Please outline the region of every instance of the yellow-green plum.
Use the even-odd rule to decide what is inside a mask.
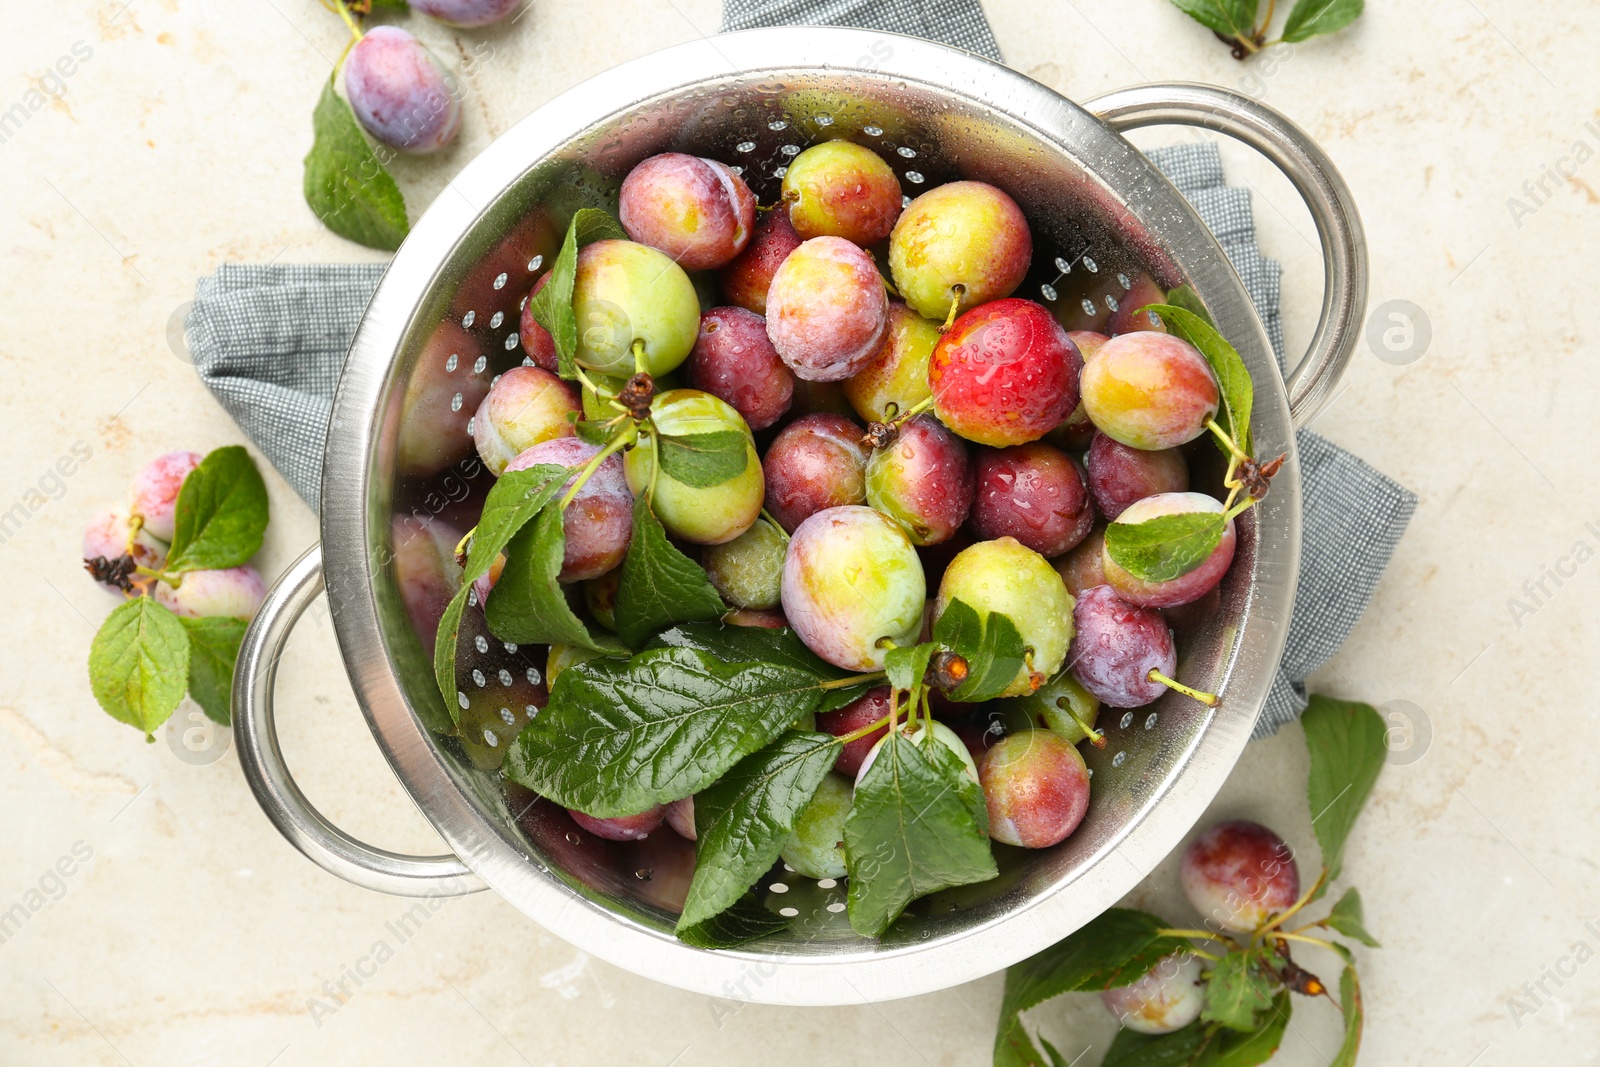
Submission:
[[[1042,556],[1008,536],[979,543],[962,550],[947,567],[941,581],[935,607],[936,617],[942,615],[952,601],[960,599],[985,619],[996,611],[1010,618],[1032,656],[1001,696],[1017,696],[1032,692],[1039,682],[1059,672],[1073,634],[1073,600],[1058,574]]]
[[[804,877],[817,879],[846,877],[847,871],[843,843],[843,826],[853,807],[853,787],[841,776],[831,772],[825,776],[816,793],[796,817],[793,830],[781,853],[782,860]]]
[[[656,478],[652,501],[654,512],[670,534],[692,543],[712,545],[731,541],[750,528],[760,514],[765,489],[763,471],[746,423],[732,406],[711,394],[691,389],[676,389],[657,395],[651,403],[652,422],[661,435],[681,436],[736,430],[745,434],[747,442],[747,464],[742,472],[726,482],[708,487],[692,486],[673,478],[663,469]],[[647,492],[655,464],[653,447],[642,445],[629,450],[624,464],[628,482],[636,495]]]
[[[787,546],[787,536],[769,521],[760,520],[733,540],[706,548],[702,562],[709,579],[728,604],[737,608],[765,610],[776,607],[780,603],[782,570]]]
[[[1067,671],[1063,671],[1032,693],[995,702],[994,707],[1010,721],[1026,722],[1029,727],[1048,730],[1074,744],[1090,738],[1098,716],[1100,701]]]
[[[498,477],[518,454],[544,441],[573,435],[574,431],[569,415],[582,410],[577,392],[554,374],[536,366],[519,366],[507,371],[494,382],[472,419],[472,434],[479,455],[491,473]]]
[[[891,167],[870,148],[836,139],[809,147],[788,164],[782,182],[782,198],[788,203],[790,221],[803,240],[821,236],[840,237],[866,248],[888,237],[902,211],[902,195],[899,182]]]
[[[634,343],[642,345],[642,370],[656,377],[680,367],[693,348],[700,327],[700,304],[692,281],[678,264],[658,250],[636,242],[610,239],[593,242],[579,252],[574,286],[573,307],[578,336],[577,361],[603,374],[625,377],[635,373]]]
[[[856,412],[868,422],[883,422],[908,411],[931,395],[928,379],[929,360],[940,335],[937,323],[923,317],[898,301],[891,301],[887,326],[881,347],[871,362],[842,384],[843,392]]]
[[[810,516],[794,531],[785,559],[781,592],[783,611],[794,631],[813,652],[834,665],[859,672],[880,669],[890,647],[915,643],[921,628],[926,588],[921,562],[899,525],[871,508],[853,505],[827,509]]]
[[[1026,219],[1014,200],[998,188],[980,181],[958,181],[939,186],[917,197],[900,216],[890,237],[889,265],[897,291],[912,309],[935,321],[945,322],[954,304],[958,314],[986,302],[1009,296],[1021,284],[1031,262],[1032,242]]]
[[[1204,356],[1188,342],[1166,333],[1141,331],[1114,336],[1084,365],[1080,381],[1082,401],[1091,420],[1104,435],[1133,448],[1153,450],[1175,448],[1205,433],[1205,425],[1218,411],[1219,393],[1216,378]]]

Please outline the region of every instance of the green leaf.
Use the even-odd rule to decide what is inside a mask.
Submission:
[[[852,673],[823,661],[807,648],[792,630],[734,626],[717,622],[684,623],[657,635],[645,644],[645,648],[685,648],[697,650],[726,663],[762,662],[790,668],[808,673],[820,683],[853,677]],[[821,699],[814,711],[819,714],[842,707],[857,698],[863,689],[876,683],[868,679],[860,685],[823,690]]]
[[[188,693],[212,720],[223,725],[230,725],[231,696],[233,673],[240,645],[248,624],[246,620],[224,617],[185,618],[179,620],[188,635],[190,652],[187,681]]]
[[[777,915],[767,909],[753,893],[747,893],[731,907],[697,925],[677,930],[677,938],[691,946],[706,949],[724,949],[738,947],[789,927],[792,920]]]
[[[176,503],[173,539],[169,551],[166,572],[176,574],[199,570],[226,569],[243,565],[260,549],[268,522],[268,503],[265,485],[253,460],[242,446],[227,446],[211,451],[183,481]]]
[[[1364,11],[1364,0],[1299,0],[1288,16],[1282,35],[1284,41],[1292,43],[1303,41],[1315,36],[1333,33],[1351,24]]]
[[[701,567],[670,543],[662,525],[652,512],[647,495],[642,494],[634,500],[632,536],[619,575],[614,616],[617,632],[630,647],[640,647],[656,631],[674,624],[718,619],[726,610],[721,597]]]
[[[987,838],[975,821],[964,797],[964,770],[951,773],[949,763],[927,759],[921,746],[908,741],[904,734],[892,733],[854,791],[854,803],[844,827],[849,882],[848,911],[851,926],[864,936],[880,937],[913,900],[942,889],[985,881],[998,874]],[[931,748],[944,747],[932,741]]]
[[[124,602],[110,614],[92,642],[89,659],[91,688],[101,707],[114,718],[151,735],[176,709],[187,688],[190,654],[188,633],[173,613],[149,597],[142,596]]]
[[[1107,525],[1105,532],[1105,548],[1111,559],[1137,578],[1150,582],[1171,580],[1189,572],[1207,560],[1219,543],[1226,529],[1226,519],[1222,512],[1195,511],[1163,515],[1137,523],[1114,521]]]
[[[405,11],[409,9],[409,5],[407,0],[370,0],[371,7],[375,9],[380,8],[401,11]]]
[[[1381,947],[1379,942],[1365,929],[1362,900],[1357,889],[1351,888],[1345,892],[1324,921],[1327,926],[1370,947]]]
[[[888,683],[896,689],[908,691],[921,686],[932,656],[940,647],[936,641],[891,649],[885,656],[885,667]]]
[[[1258,955],[1250,951],[1231,950],[1212,966],[1205,994],[1205,1005],[1201,1017],[1202,1021],[1215,1022],[1235,1031],[1252,1033],[1259,1029],[1259,1015],[1271,1006],[1274,994]]]
[[[1187,285],[1181,285],[1168,292],[1166,300],[1167,304],[1188,311],[1210,325],[1214,324],[1209,312],[1194,289]]]
[[[606,212],[595,208],[580,208],[572,217],[561,248],[549,272],[550,278],[543,288],[529,300],[529,311],[533,318],[550,333],[557,349],[560,377],[570,380],[576,378],[577,327],[572,304],[578,251],[587,244],[603,239],[625,239],[627,235],[615,219]]]
[[[1369,705],[1313,695],[1301,720],[1310,757],[1308,798],[1313,824],[1329,883],[1340,874],[1344,845],[1383,765],[1386,755],[1384,719]]]
[[[509,542],[559,491],[572,472],[569,468],[550,464],[541,464],[522,470],[506,472],[489,491],[478,524],[471,537],[466,564],[455,593],[442,615],[434,650],[435,679],[453,721],[458,723],[462,700],[456,678],[456,654],[461,618],[474,583],[486,573]]]
[[[735,904],[777,860],[792,831],[797,814],[808,804],[839,755],[836,743],[828,735],[790,731],[773,743],[738,762],[723,778],[694,796],[697,837],[695,871],[678,925],[679,930],[700,925]]]
[[[1354,1067],[1361,1042],[1364,1019],[1364,1009],[1358,976],[1353,966],[1347,966],[1341,974],[1340,985],[1340,1005],[1345,1021],[1344,1037],[1339,1051],[1331,1062],[1330,1067]]]
[[[1211,1028],[1194,1023],[1177,1031],[1161,1035],[1146,1035],[1125,1028],[1118,1031],[1100,1067],[1190,1067],[1204,1062],[1216,1035]]]
[[[519,735],[504,764],[507,776],[557,803],[599,817],[625,816],[702,791],[748,755],[763,747],[816,706],[821,694],[813,675],[768,663],[723,663],[703,653],[687,649],[662,649],[642,653],[627,661],[595,660],[566,669],[557,679],[548,705]]]
[[[995,612],[982,617],[969,605],[957,598],[947,605],[934,626],[934,640],[967,659],[969,674],[965,681],[947,694],[953,700],[965,702],[982,702],[999,696],[1016,678],[1025,665],[1025,645],[1013,622],[1005,615]]]
[[[304,161],[303,191],[306,202],[324,225],[339,235],[366,246],[391,251],[397,249],[410,230],[403,195],[367,141],[349,104],[336,93],[333,77],[329,77],[313,114],[314,142]]]
[[[1198,1062],[1201,1067],[1256,1067],[1271,1060],[1280,1046],[1292,1013],[1292,1000],[1287,990],[1282,990],[1274,997],[1269,1009],[1262,1017],[1260,1029],[1248,1034],[1227,1030],[1219,1031]]]
[[[1159,933],[1168,924],[1154,915],[1130,909],[1112,908],[1053,946],[1007,969],[994,1056],[995,1067],[1039,1064],[1043,1062],[1020,1023],[1020,1014],[1058,995],[1078,991],[1098,991],[1135,982],[1168,955],[1189,949],[1188,941]]]
[[[733,429],[685,435],[656,434],[657,448],[662,471],[677,481],[693,487],[706,488],[722,484],[744,473],[749,461],[750,439],[743,430]]]
[[[980,784],[969,772],[966,764],[954,751],[932,738],[932,734],[919,731],[907,733],[907,737],[914,742],[928,762],[945,781],[951,784],[956,795],[966,807],[969,815],[984,837],[988,838],[989,826],[987,802]]]
[[[1175,6],[1206,27],[1224,35],[1254,38],[1258,0],[1172,0]]]
[[[606,428],[606,423],[602,421],[586,420],[579,420],[574,423],[575,436],[586,443],[599,447],[603,447],[608,444],[614,435],[613,431]]]
[[[505,547],[506,563],[486,603],[486,614],[490,631],[500,639],[521,644],[543,644],[562,643],[611,654],[626,651],[616,637],[603,631],[595,632],[571,610],[564,587],[557,580],[563,561],[565,542],[561,509],[547,505],[533,520],[514,535]]]
[[[1204,317],[1184,308],[1170,303],[1150,305],[1147,310],[1153,310],[1160,316],[1170,332],[1194,345],[1206,359],[1218,381],[1222,407],[1219,422],[1245,454],[1252,454],[1251,423],[1253,407],[1253,382],[1238,352]]]

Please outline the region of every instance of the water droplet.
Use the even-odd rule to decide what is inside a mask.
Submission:
[[[530,272],[539,270],[542,265],[543,256],[542,255],[536,255],[527,263],[527,268]]]
[[[470,328],[475,321],[475,311],[468,311],[464,316],[462,320],[463,327]]]
[[[508,273],[502,272],[496,276],[493,282],[493,288],[498,291],[504,287],[508,279]]]

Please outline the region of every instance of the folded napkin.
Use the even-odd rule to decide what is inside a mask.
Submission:
[[[313,508],[318,507],[322,457],[333,393],[348,345],[384,267],[378,264],[226,265],[198,283],[185,331],[198,374],[243,430]],[[1304,498],[1301,574],[1285,652],[1254,736],[1267,736],[1299,715],[1306,705],[1304,680],[1333,656],[1362,614],[1415,508],[1416,496],[1359,459],[1308,430],[1297,433]],[[1194,206],[1235,264],[1282,360],[1279,263],[1264,257],[1257,246],[1249,191],[1225,185],[1220,157],[1213,143],[1153,150],[1150,156]],[[724,29],[788,23],[854,25],[910,31],[998,58],[998,51],[978,3],[964,0],[726,0]]]

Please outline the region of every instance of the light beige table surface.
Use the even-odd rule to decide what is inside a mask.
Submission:
[[[101,714],[83,667],[94,628],[115,603],[78,569],[81,527],[147,457],[174,448],[205,450],[243,438],[169,343],[169,320],[200,276],[227,260],[304,262],[374,258],[320,228],[299,197],[312,105],[345,31],[315,0],[75,0],[5,6],[0,112],[44,86],[58,95],[0,138],[0,425],[5,447],[0,512],[26,505],[0,549],[9,603],[0,624],[0,910],[47,898],[0,946],[0,1064],[14,1065],[589,1064],[976,1064],[986,1062],[1001,985],[998,977],[906,1002],[825,1010],[742,1008],[657,985],[577,953],[488,892],[445,905],[342,1005],[327,992],[410,905],[342,884],[295,854],[258,811],[233,757],[193,766]],[[1381,949],[1359,953],[1371,1019],[1362,1064],[1472,1066],[1595,1063],[1600,1045],[1600,812],[1594,672],[1600,668],[1600,495],[1595,488],[1600,372],[1594,305],[1600,285],[1600,13],[1589,3],[1441,0],[1377,1],[1352,32],[1296,47],[1273,68],[1240,64],[1163,0],[988,0],[998,40],[1015,67],[1075,98],[1143,80],[1193,79],[1248,88],[1301,122],[1326,146],[1356,192],[1372,246],[1372,301],[1411,300],[1431,321],[1432,345],[1408,366],[1357,353],[1344,390],[1314,426],[1418,491],[1421,507],[1371,610],[1317,686],[1378,704],[1406,700],[1432,725],[1426,752],[1387,768],[1347,853],[1346,880],[1362,888]],[[445,57],[484,56],[454,149],[395,168],[415,214],[490,139],[557,92],[624,59],[716,29],[717,0],[537,0],[514,28],[454,34],[415,17],[408,23]],[[401,850],[437,851],[437,839],[395,784],[355,710],[328,628],[306,625],[293,641],[279,685],[287,752],[313,800],[349,830]],[[1302,346],[1313,328],[1321,278],[1310,223],[1286,184],[1245,151],[1227,151],[1231,176],[1255,184],[1264,247],[1284,262],[1289,342]],[[1250,747],[1207,819],[1244,815],[1271,823],[1313,858],[1300,730]],[[268,475],[275,518],[261,564],[271,577],[317,538],[315,518],[280,478]],[[1069,1058],[1110,1039],[1111,1022],[1094,1002],[1078,999],[1034,1013]],[[1303,1003],[1277,1063],[1325,1064],[1338,1043],[1333,1006]],[[1186,917],[1171,860],[1132,899]],[[62,87],[41,79],[73,52],[86,53]],[[92,453],[68,479],[48,474],[76,446]],[[73,852],[88,859],[58,882],[48,872]],[[1337,965],[1308,953],[1304,962],[1335,977]]]

